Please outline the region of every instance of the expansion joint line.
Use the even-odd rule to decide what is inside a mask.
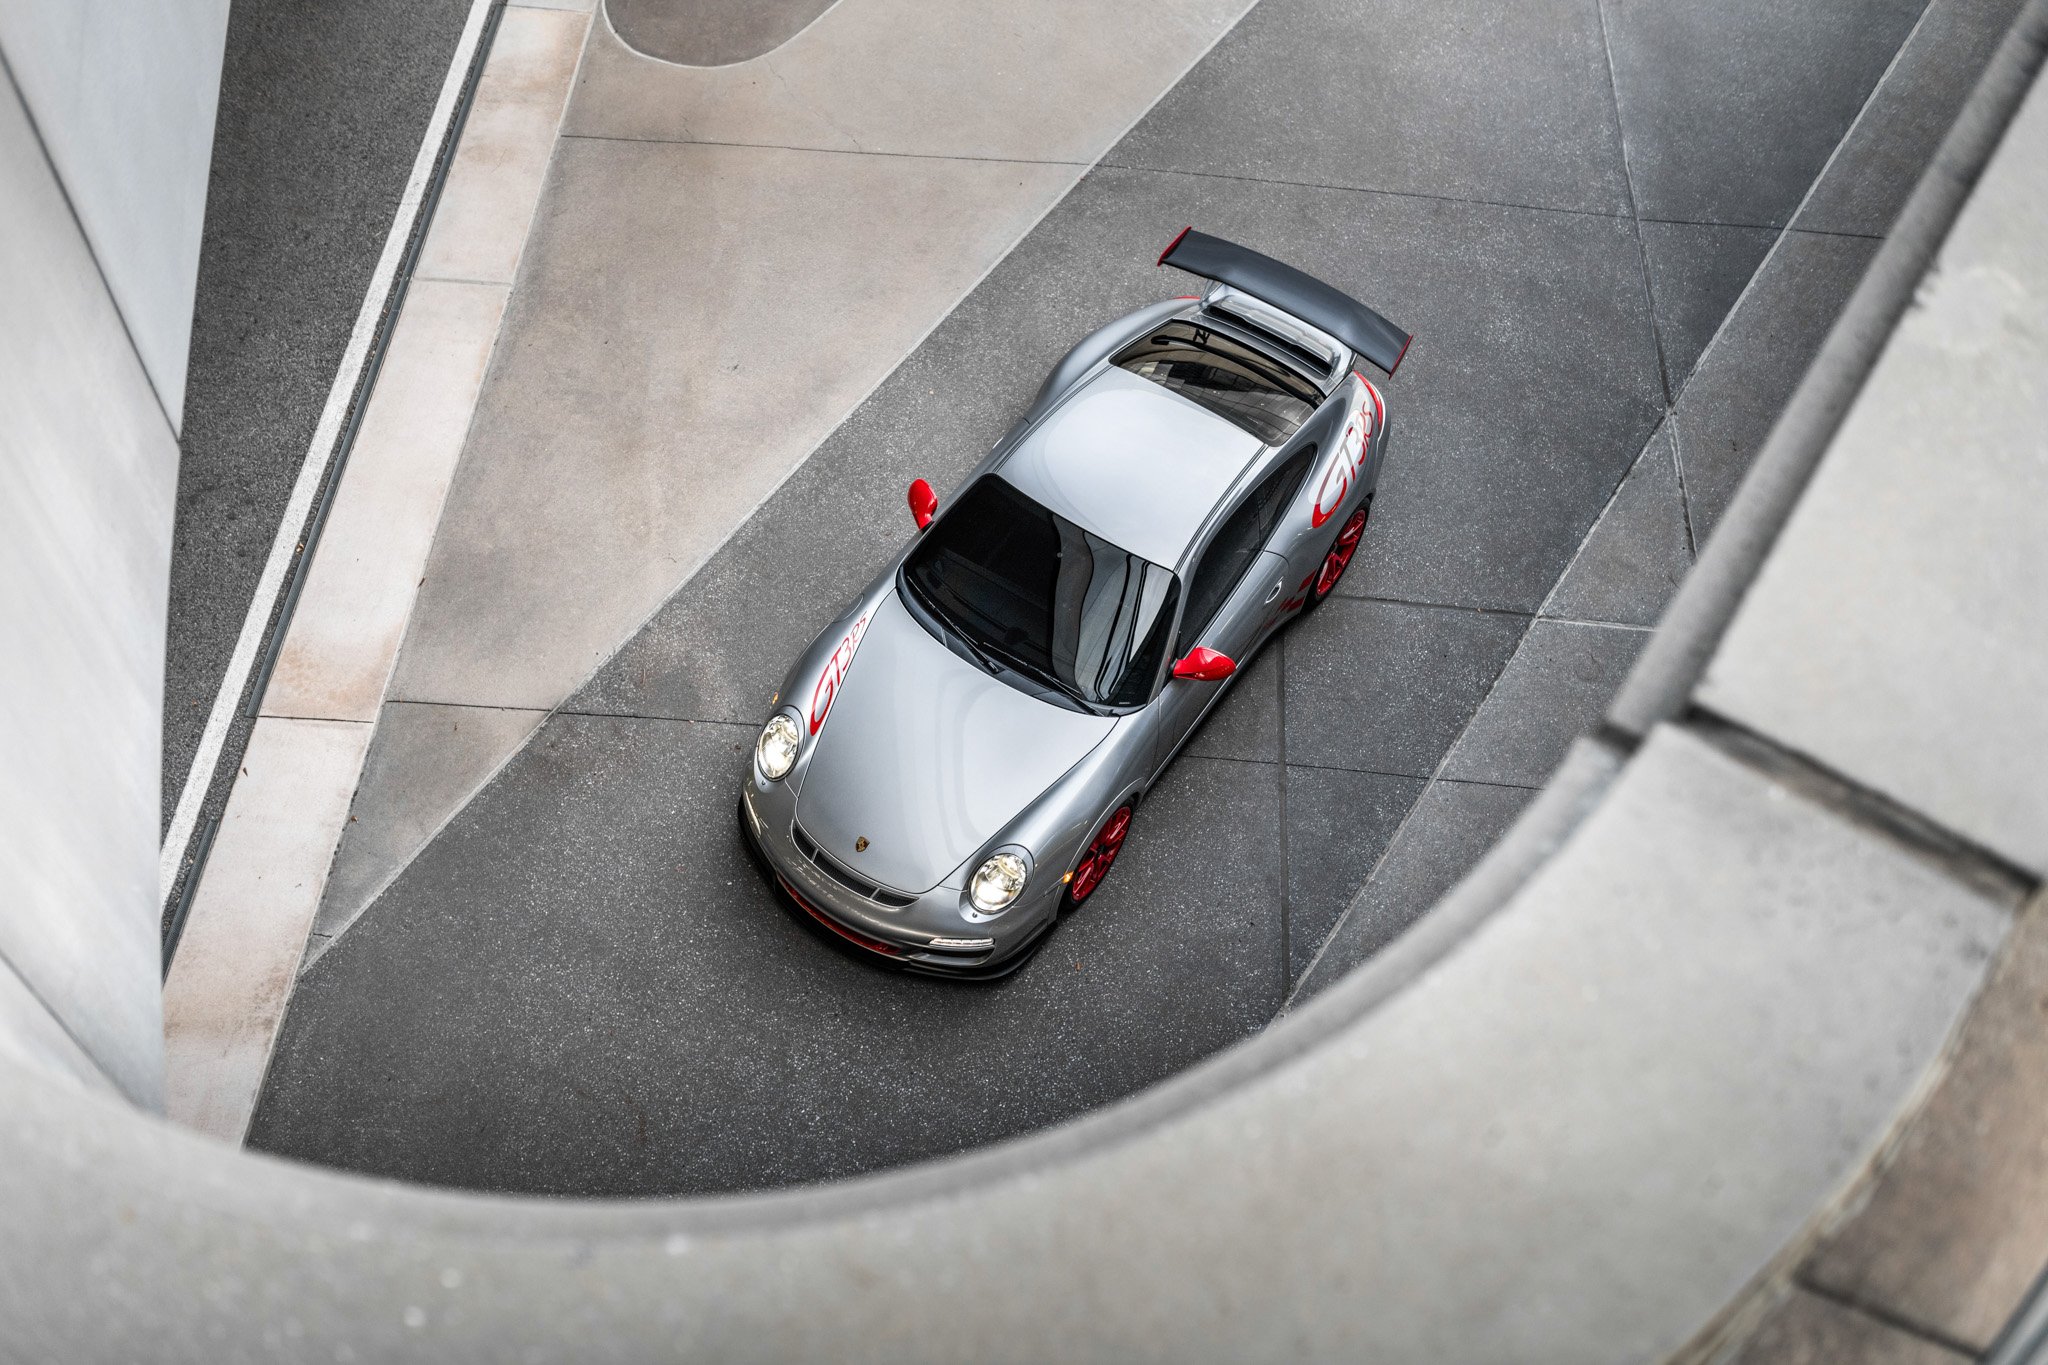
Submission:
[[[1991,899],[2014,909],[2037,889],[2041,879],[2004,856],[1806,754],[1695,702],[1671,722],[1745,767],[1803,797],[1861,831],[1898,848]]]

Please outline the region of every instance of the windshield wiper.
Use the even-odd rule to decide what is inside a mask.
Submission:
[[[1094,706],[1077,688],[1065,682],[1050,672],[1004,650],[991,650],[1014,671],[1021,673],[1055,689],[1093,714]]]
[[[1004,650],[978,642],[951,614],[940,607],[910,573],[904,573],[902,578],[922,607],[935,619],[992,675],[1006,670],[1019,673],[1054,689],[1091,714],[1097,714],[1094,705],[1075,688],[1046,671]]]
[[[951,614],[940,607],[911,574],[904,573],[903,580],[926,611],[944,627],[948,633],[970,652],[977,661],[992,675],[1003,671],[1003,664],[982,648]]]

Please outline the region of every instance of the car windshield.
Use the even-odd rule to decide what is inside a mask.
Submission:
[[[969,488],[946,514],[926,530],[904,567],[904,581],[921,606],[982,656],[1036,678],[1084,705],[1135,706],[1147,701],[1165,651],[1180,587],[1171,571],[1137,557],[1047,509],[997,475],[987,475]]]
[[[1314,411],[1320,395],[1313,385],[1263,354],[1213,330],[1191,322],[1175,321],[1162,325],[1118,354],[1112,363],[1174,391],[1271,446],[1290,437]]]

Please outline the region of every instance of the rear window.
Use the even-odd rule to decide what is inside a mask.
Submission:
[[[1286,441],[1314,411],[1321,394],[1310,382],[1260,352],[1193,322],[1177,320],[1159,327],[1117,355],[1112,363],[1176,392],[1270,445]]]

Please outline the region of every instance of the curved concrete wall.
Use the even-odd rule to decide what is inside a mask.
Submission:
[[[520,1346],[531,1359],[1167,1359],[1360,1358],[1583,1362],[1656,1358],[1678,1347],[1855,1172],[1943,1043],[2003,929],[2004,910],[1934,867],[1695,736],[1665,731],[1629,763],[1587,746],[1475,879],[1398,947],[1262,1037],[1140,1100],[1048,1135],[941,1165],[817,1191],[725,1200],[601,1205],[460,1197],[294,1169],[120,1115],[103,1101],[24,1082],[0,1173],[0,1201],[51,1232],[43,1255],[83,1275],[96,1292],[0,1304],[44,1352],[92,1341],[110,1358],[155,1344],[161,1357],[351,1353],[357,1359],[485,1359]],[[169,1324],[104,1310],[115,1287],[179,1309]]]

